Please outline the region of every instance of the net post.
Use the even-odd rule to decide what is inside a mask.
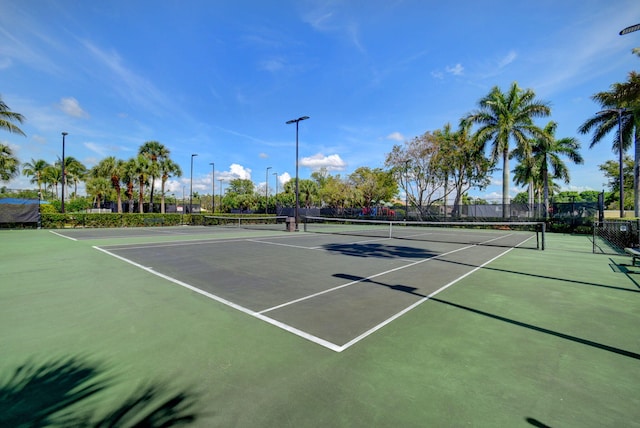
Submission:
[[[542,243],[541,250],[544,251],[545,249],[545,241],[546,223],[542,221],[541,236],[542,234],[541,239]]]

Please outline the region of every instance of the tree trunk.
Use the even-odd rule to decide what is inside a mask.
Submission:
[[[510,217],[510,212],[509,183],[509,179],[508,150],[504,150],[503,153],[503,199],[502,203],[503,207],[503,218],[506,219]]]

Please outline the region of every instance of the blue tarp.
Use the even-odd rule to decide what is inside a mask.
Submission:
[[[48,204],[49,202],[41,200],[35,199],[28,199],[8,198],[0,198],[0,204],[12,204],[16,205],[37,204]]]

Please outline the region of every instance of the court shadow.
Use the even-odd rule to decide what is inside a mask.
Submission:
[[[112,386],[114,381],[112,376],[109,380],[104,365],[90,363],[88,359],[80,357],[70,357],[53,360],[39,364],[29,361],[16,368],[8,378],[0,380],[0,426],[46,427],[50,426],[87,427],[166,427],[182,425],[194,422],[199,414],[194,410],[196,400],[194,395],[185,391],[176,391],[167,384],[156,382],[142,386],[128,396],[119,404],[110,408],[105,414],[99,414],[95,404],[101,392]]]
[[[640,354],[619,348],[614,347],[579,337],[570,335],[512,319],[488,312],[451,302],[431,296],[431,297],[417,292],[418,288],[406,286],[399,284],[394,285],[388,284],[368,278],[361,277],[354,275],[338,273],[333,276],[355,282],[368,283],[386,287],[391,289],[421,297],[429,301],[442,304],[496,320],[532,330],[538,332],[551,335],[560,338],[614,353],[635,359],[640,360]]]
[[[529,424],[535,427],[540,428],[552,428],[552,427],[541,422],[534,418],[528,417],[527,416],[526,420]]]
[[[436,253],[421,249],[403,246],[392,245],[376,243],[348,243],[344,244],[332,243],[323,246],[324,249],[330,252],[343,254],[348,256],[365,257],[392,258],[404,258],[408,259],[417,258],[429,258],[438,255]]]

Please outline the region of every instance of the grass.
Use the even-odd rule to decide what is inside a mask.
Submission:
[[[592,255],[590,237],[548,234],[547,251],[515,250],[486,266],[346,351],[335,353],[161,279],[91,248],[92,242],[63,240],[45,231],[0,231],[0,323],[3,327],[0,366],[0,392],[5,397],[29,397],[32,406],[38,406],[44,393],[70,394],[74,390],[62,382],[31,382],[43,390],[35,394],[22,383],[11,382],[21,365],[60,368],[51,363],[73,360],[92,374],[82,382],[97,382],[101,389],[71,402],[64,411],[80,420],[99,421],[118,410],[138,415],[164,411],[174,417],[193,416],[190,426],[295,427],[553,426],[565,427],[639,426],[640,344],[637,328],[640,323],[640,276],[611,268],[630,261],[629,257]],[[192,401],[192,407],[166,406],[167,399],[181,395]],[[142,391],[150,384],[157,389],[146,402]],[[126,396],[141,399],[139,406],[126,407]],[[0,414],[8,414],[23,402],[10,409],[0,407]],[[47,415],[54,421],[60,412]]]

